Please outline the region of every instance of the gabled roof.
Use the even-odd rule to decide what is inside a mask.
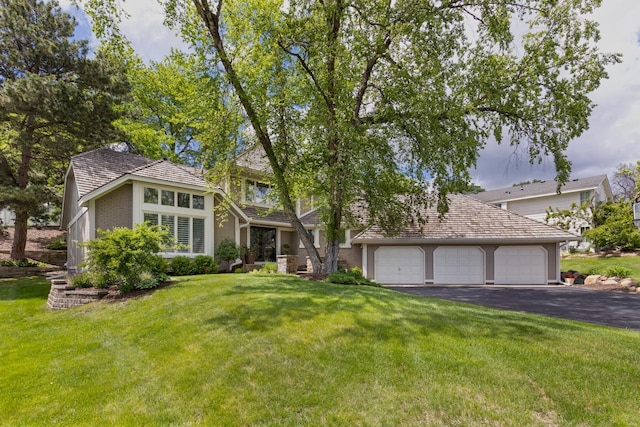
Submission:
[[[351,242],[358,243],[392,242],[396,241],[420,243],[438,242],[442,243],[463,242],[467,243],[476,242],[501,242],[524,243],[545,242],[549,243],[580,239],[576,235],[486,203],[481,202],[468,196],[452,194],[448,196],[449,206],[449,211],[441,221],[435,207],[426,210],[422,215],[428,216],[428,223],[421,225],[416,223],[406,227],[396,234],[385,233],[379,226],[371,226],[353,238]]]
[[[81,198],[126,175],[166,181],[180,185],[204,186],[205,182],[203,178],[190,171],[189,168],[164,160],[154,160],[124,152],[120,152],[107,148],[101,148],[87,152],[72,157],[70,167],[73,171],[78,189],[78,197]]]
[[[246,150],[237,156],[235,160],[235,165],[239,167],[267,173],[271,173],[272,169],[264,149],[260,144]]]
[[[471,195],[470,196],[476,199],[486,202],[499,202],[533,197],[557,195],[557,182],[553,180],[540,182],[491,190]],[[571,180],[561,187],[561,193],[591,190],[597,188],[605,179],[608,183],[607,175],[599,175],[597,176]]]

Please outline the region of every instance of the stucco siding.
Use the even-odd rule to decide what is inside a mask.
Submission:
[[[133,228],[133,192],[131,184],[126,184],[95,200],[95,219],[96,229],[109,230],[115,227],[122,227]]]
[[[215,224],[213,233],[214,235],[214,246],[217,248],[220,243],[226,238],[228,238],[235,242],[235,218],[232,214],[227,214],[223,215],[219,213],[214,213],[215,217]]]

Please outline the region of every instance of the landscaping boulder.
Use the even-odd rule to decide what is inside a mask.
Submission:
[[[600,275],[588,275],[584,281],[585,286],[586,285],[593,285],[597,284],[600,280]]]
[[[618,281],[613,278],[610,278],[601,282],[601,285],[606,286],[614,286],[618,285]]]

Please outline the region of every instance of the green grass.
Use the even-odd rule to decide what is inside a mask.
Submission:
[[[602,257],[592,256],[575,255],[561,259],[561,271],[574,270],[584,273],[594,270],[600,274],[604,274],[609,267],[620,266],[625,267],[631,270],[631,277],[640,280],[640,256],[636,255],[622,256],[616,256]]]
[[[292,425],[463,425],[468,426],[637,425],[640,391],[640,336],[637,332],[411,296],[380,288],[344,286],[304,281],[294,277],[274,275],[220,275],[191,277],[139,299],[54,312],[45,309],[48,284],[40,279],[0,280],[0,425]]]

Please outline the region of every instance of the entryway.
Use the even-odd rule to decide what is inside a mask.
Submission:
[[[276,228],[250,226],[250,248],[255,252],[255,262],[276,262]]]

